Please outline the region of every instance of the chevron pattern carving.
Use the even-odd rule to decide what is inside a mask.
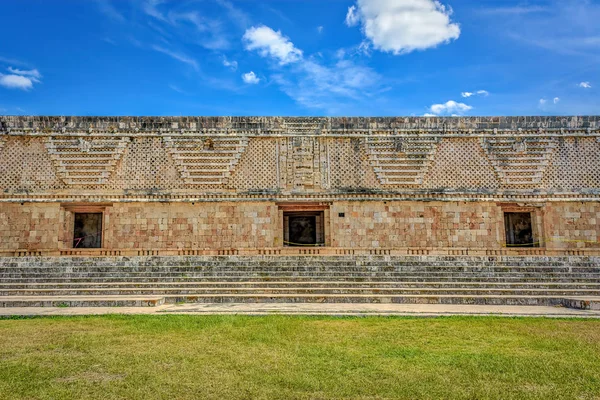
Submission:
[[[440,139],[435,137],[384,137],[366,138],[367,150],[369,160],[374,169],[375,173],[381,184],[386,185],[420,185],[432,162]]]
[[[47,138],[46,146],[59,177],[68,185],[102,185],[107,183],[119,160],[123,154],[130,140],[128,137],[96,137],[92,138],[72,137],[62,137],[56,136]]]
[[[171,155],[182,178],[186,184],[199,185],[222,185],[226,184],[240,158],[248,144],[248,137],[214,137],[208,138],[194,137],[190,138],[180,137],[164,137],[163,141],[168,151]]]
[[[487,154],[500,180],[507,185],[536,185],[541,183],[544,174],[550,161],[551,157],[558,145],[556,137],[498,137],[496,138],[483,138],[480,143]]]

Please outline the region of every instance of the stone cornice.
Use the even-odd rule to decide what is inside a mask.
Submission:
[[[111,135],[143,136],[198,135],[291,136],[341,136],[398,135],[471,136],[514,135],[579,136],[583,135],[600,136],[600,116],[548,117],[544,116],[514,117],[70,117],[48,116],[1,116],[0,121],[0,134],[45,136],[52,135],[84,135],[88,136]]]
[[[82,202],[89,203],[197,203],[218,201],[223,202],[260,202],[264,201],[289,202],[302,202],[361,201],[411,201],[434,202],[504,202],[524,204],[539,204],[549,202],[598,202],[600,198],[600,193],[596,191],[589,193],[573,193],[569,192],[559,193],[473,193],[447,193],[433,192],[361,193],[305,193],[301,194],[269,193],[213,193],[203,194],[181,193],[158,193],[154,194],[142,193],[125,194],[121,193],[103,193],[83,192],[76,194],[70,193],[50,194],[0,194],[0,203],[21,203],[25,202],[38,203],[78,203]]]

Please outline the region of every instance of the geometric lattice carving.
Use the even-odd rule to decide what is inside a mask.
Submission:
[[[72,137],[63,137],[57,136],[47,138],[46,146],[58,175],[66,185],[101,185],[106,183],[110,177],[130,140],[130,137],[96,137],[92,138]]]
[[[483,138],[480,143],[487,154],[500,180],[506,185],[535,185],[541,183],[544,174],[550,161],[550,159],[558,144],[556,138],[552,137],[498,137],[494,138]]]
[[[208,138],[194,137],[163,137],[164,144],[174,160],[176,167],[185,183],[195,185],[226,185],[248,143],[248,137],[212,137]]]
[[[440,139],[435,137],[370,137],[366,139],[369,160],[374,169],[376,175],[382,185],[420,185],[432,162]]]
[[[321,132],[324,127],[324,123],[325,121],[321,118],[299,117],[285,117],[283,120],[283,127],[286,133],[291,134],[303,136],[304,135],[313,135],[321,133]]]
[[[6,141],[4,137],[0,137],[0,151],[1,151],[4,145],[5,141]]]

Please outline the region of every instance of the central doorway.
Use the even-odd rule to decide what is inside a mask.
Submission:
[[[317,211],[313,212],[308,211],[304,212],[284,212],[284,245],[289,246],[309,246],[324,245],[324,229],[323,224],[324,220],[322,211]]]
[[[277,204],[281,223],[280,227],[283,241],[283,246],[288,247],[308,247],[331,246],[330,229],[329,227],[330,223],[330,203],[326,202],[283,202]]]

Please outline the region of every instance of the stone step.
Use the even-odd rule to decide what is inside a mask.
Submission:
[[[0,297],[0,307],[153,307],[161,305],[165,303],[165,297],[157,296],[148,296],[144,297],[134,296],[113,296],[105,295],[103,296],[26,296]]]
[[[445,280],[450,281],[462,281],[466,280],[479,281],[504,282],[522,281],[533,282],[588,282],[592,283],[600,281],[600,274],[537,274],[533,273],[519,274],[445,273],[416,274],[412,273],[363,273],[359,274],[337,273],[298,273],[294,274],[232,273],[227,272],[207,274],[199,273],[177,274],[168,273],[162,274],[156,273],[150,274],[133,272],[128,274],[118,273],[111,274],[105,273],[54,274],[0,274],[0,282],[52,282],[101,281],[111,282],[128,281],[195,280],[257,281],[297,280],[339,280],[343,281],[352,280],[358,281],[387,280],[403,281],[410,280],[420,282]]]
[[[87,296],[120,295],[156,296],[173,295],[192,296],[199,295],[236,295],[240,294],[273,295],[289,294],[306,295],[327,295],[331,294],[340,295],[452,295],[477,296],[481,295],[504,296],[600,296],[600,290],[586,289],[540,289],[536,288],[526,289],[459,288],[382,288],[378,287],[368,288],[354,288],[350,287],[324,288],[291,287],[283,288],[242,288],[221,287],[217,288],[105,288],[75,289],[8,289],[0,290],[0,296]]]
[[[436,272],[474,272],[519,273],[529,272],[542,273],[593,273],[600,274],[600,267],[474,267],[452,266],[361,266],[340,267],[318,266],[237,266],[233,267],[223,266],[133,266],[129,267],[121,266],[56,266],[40,267],[34,266],[0,267],[0,274],[7,273],[37,273],[112,272],[192,272],[213,271],[246,272],[258,271],[267,273],[288,272],[315,272],[328,271],[354,273],[352,272],[373,272],[377,271],[388,272],[421,272],[425,273]]]
[[[0,297],[0,307],[97,307],[101,306],[126,307],[158,306],[165,303],[169,304],[182,303],[376,303],[417,304],[470,304],[495,305],[564,306],[567,298],[572,305],[582,305],[581,301],[596,303],[600,298],[583,297],[587,300],[577,300],[579,297],[549,296],[497,296],[483,295],[479,296],[447,295],[382,295],[378,294],[360,295],[332,294],[325,295],[273,294],[258,295],[254,294],[220,295],[205,294],[207,295],[181,296],[177,295],[160,297],[152,296],[146,297],[132,296],[22,296]]]
[[[17,289],[27,289],[31,290],[44,289],[64,289],[125,288],[184,288],[238,288],[242,287],[253,288],[280,288],[293,287],[328,288],[344,287],[361,288],[481,288],[504,289],[595,289],[600,290],[600,283],[560,282],[515,282],[511,283],[497,282],[472,282],[462,281],[452,282],[384,281],[323,281],[319,280],[311,281],[296,281],[194,281],[158,282],[102,282],[68,283],[63,282],[51,283],[0,283],[0,290]]]

